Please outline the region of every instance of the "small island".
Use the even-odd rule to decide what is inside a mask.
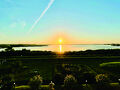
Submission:
[[[112,43],[114,44],[103,44],[106,45],[116,46],[120,46],[120,44],[116,44]]]

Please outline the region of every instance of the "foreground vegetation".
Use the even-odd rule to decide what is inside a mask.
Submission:
[[[36,84],[41,87],[38,89],[47,90],[49,89],[49,84],[52,80],[55,84],[54,88],[57,90],[63,90],[61,89],[68,90],[108,90],[106,89],[113,90],[119,90],[120,88],[119,83],[120,73],[120,59],[119,54],[120,50],[93,50],[95,51],[90,50],[77,52],[67,52],[63,55],[58,55],[52,52],[32,51],[28,50],[16,51],[9,49],[10,50],[0,52],[0,57],[1,55],[0,62],[0,82],[1,86],[0,87],[6,86],[4,87],[13,88],[17,90],[29,90],[33,87],[30,86],[32,85],[36,86],[34,84],[39,82],[41,84]],[[37,79],[37,81],[34,81],[34,83],[30,84],[30,79],[39,74],[41,78]],[[43,79],[41,83],[38,81],[39,79]]]

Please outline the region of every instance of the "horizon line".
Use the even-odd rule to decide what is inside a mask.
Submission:
[[[0,44],[1,45],[107,45],[103,43],[104,44],[96,44],[98,43],[94,44],[96,43],[90,44],[36,44],[24,43],[8,43],[4,44]],[[113,44],[112,42],[111,44]]]

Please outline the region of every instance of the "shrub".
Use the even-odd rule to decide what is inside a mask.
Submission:
[[[99,83],[103,83],[104,84],[109,82],[109,79],[107,75],[103,74],[98,74],[96,77],[96,82]]]
[[[98,74],[96,77],[97,86],[97,90],[109,90],[110,86],[109,83],[109,79],[107,75],[103,74]]]
[[[36,90],[39,89],[43,81],[41,76],[39,75],[38,75],[34,76],[34,77],[30,79],[29,83],[30,87],[32,90]]]
[[[15,87],[15,82],[12,76],[13,75],[6,75],[8,76],[4,76],[1,81],[1,85],[2,85],[1,89],[4,90],[13,90]]]
[[[67,75],[64,80],[64,87],[67,88],[73,88],[77,85],[77,81],[73,75]]]

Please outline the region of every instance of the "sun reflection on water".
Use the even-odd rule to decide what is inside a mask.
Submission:
[[[60,54],[63,53],[63,49],[62,44],[63,41],[60,37],[58,41],[59,45],[59,52]]]
[[[59,45],[59,52],[62,53],[62,45]]]

